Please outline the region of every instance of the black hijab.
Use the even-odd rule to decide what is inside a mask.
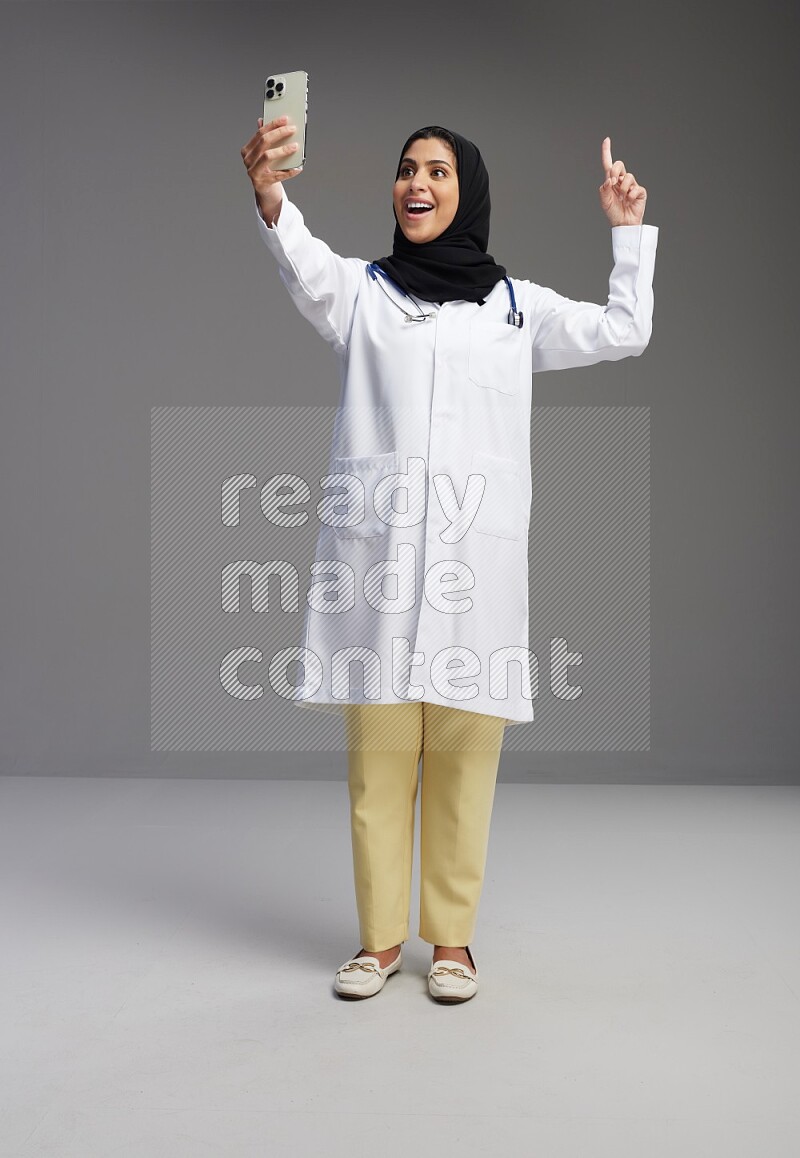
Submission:
[[[447,229],[431,241],[416,243],[406,238],[394,213],[396,221],[392,255],[374,262],[405,291],[428,301],[439,302],[461,300],[482,302],[507,271],[487,251],[491,205],[488,173],[479,150],[470,140],[449,129],[455,139],[459,198],[455,217]],[[411,134],[399,155],[401,160],[416,134]]]

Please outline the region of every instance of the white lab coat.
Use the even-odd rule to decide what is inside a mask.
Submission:
[[[284,695],[299,703],[336,712],[345,703],[432,702],[501,717],[510,725],[533,721],[528,618],[528,531],[531,502],[530,429],[532,373],[641,355],[651,338],[657,227],[649,224],[611,228],[613,265],[607,306],[569,299],[526,279],[510,278],[524,320],[521,330],[507,322],[511,299],[501,279],[483,302],[421,303],[430,320],[408,324],[395,302],[413,315],[418,308],[380,275],[373,281],[362,258],[341,258],[310,231],[281,183],[283,201],[276,227],[268,227],[255,206],[261,237],[278,262],[280,278],[298,309],[337,353],[341,383],[328,476],[322,479],[322,515],[302,637],[304,683]]]

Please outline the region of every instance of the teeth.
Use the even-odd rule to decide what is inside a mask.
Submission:
[[[407,203],[407,209],[418,208],[423,208],[428,209],[433,207],[426,203],[418,202],[411,202]]]

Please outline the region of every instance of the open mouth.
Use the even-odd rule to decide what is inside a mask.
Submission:
[[[429,205],[423,205],[423,203],[417,203],[411,202],[404,205],[404,213],[407,218],[416,218],[421,217],[432,211],[433,207]]]

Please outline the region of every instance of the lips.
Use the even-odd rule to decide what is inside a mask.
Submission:
[[[409,220],[413,220],[425,217],[431,212],[433,211],[433,206],[426,210],[420,211],[411,211],[409,208],[409,201],[404,204],[404,216]],[[410,199],[410,203],[414,203],[415,199]]]

